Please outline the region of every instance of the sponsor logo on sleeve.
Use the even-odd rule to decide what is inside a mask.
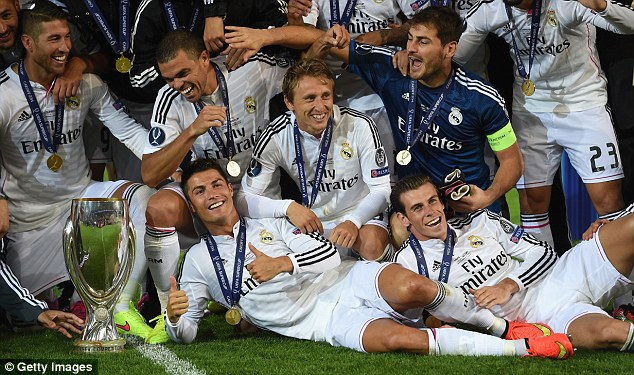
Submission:
[[[524,230],[521,226],[518,226],[514,231],[511,237],[511,241],[515,243],[518,243],[522,237]]]
[[[125,106],[121,101],[120,99],[116,99],[113,103],[113,106],[117,111],[123,109],[121,108],[125,108]]]
[[[413,11],[417,11],[423,7],[428,1],[426,0],[417,0],[415,1],[410,3],[410,6]]]
[[[253,157],[250,161],[249,166],[247,170],[247,175],[251,177],[255,177],[259,175],[261,171],[262,167],[260,162],[254,158]]]
[[[501,226],[505,233],[512,234],[515,228],[514,225],[504,218],[500,217],[500,219],[499,221]]]
[[[376,178],[384,176],[389,174],[389,167],[382,167],[384,168],[375,169],[371,170],[371,176],[372,178]]]
[[[375,161],[377,166],[382,167],[386,165],[386,155],[384,150],[382,147],[376,150],[375,158]]]

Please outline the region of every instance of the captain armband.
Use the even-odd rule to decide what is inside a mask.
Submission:
[[[492,150],[496,152],[506,149],[516,143],[516,137],[510,122],[506,126],[494,133],[487,136],[488,142]]]

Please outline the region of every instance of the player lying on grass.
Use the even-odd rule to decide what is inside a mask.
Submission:
[[[592,240],[582,242],[567,252],[559,259],[547,243],[536,239],[505,219],[486,210],[478,210],[464,217],[446,220],[444,209],[436,187],[428,176],[419,175],[404,178],[392,189],[391,202],[398,218],[411,232],[409,239],[395,254],[395,261],[409,269],[433,279],[438,279],[473,294],[478,305],[491,310],[496,316],[513,320],[539,321],[550,325],[555,332],[562,332],[571,336],[575,347],[591,349],[617,349],[634,353],[634,327],[632,323],[614,319],[601,309],[613,298],[632,291],[634,285],[632,281],[634,262],[634,215],[629,214],[602,226]],[[629,206],[629,212],[634,211],[634,206]]]
[[[240,217],[233,204],[233,188],[227,181],[222,169],[214,160],[197,160],[183,171],[181,183],[192,210],[209,231],[198,244],[191,248],[184,259],[179,290],[173,277],[165,320],[168,334],[175,342],[190,343],[195,339],[208,299],[213,299],[229,308],[226,316],[228,323],[237,324],[243,319],[259,327],[290,337],[327,342],[334,346],[343,346],[365,352],[405,351],[431,355],[448,354],[473,355],[526,355],[565,359],[574,352],[567,335],[557,334],[547,336],[535,325],[508,321],[494,317],[489,310],[475,308],[474,301],[460,290],[416,274],[396,264],[359,261],[340,257],[335,246],[318,233],[304,234],[285,219],[253,219]],[[423,307],[448,321],[462,321],[488,330],[497,337],[456,329],[417,329],[404,325],[420,314]]]

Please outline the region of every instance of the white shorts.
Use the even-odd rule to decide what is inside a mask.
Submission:
[[[52,220],[46,226],[29,231],[16,233],[11,231],[7,235],[7,263],[19,280],[23,287],[27,288],[32,294],[36,295],[49,288],[63,281],[69,280],[64,258],[62,237],[63,229],[70,214],[70,203],[67,211]],[[95,198],[112,196],[117,189],[128,181],[100,182],[92,181],[80,197],[86,198],[90,197]]]
[[[359,261],[353,267],[347,276],[342,287],[342,293],[333,311],[332,318],[325,332],[326,339],[331,345],[347,347],[358,351],[365,352],[362,341],[364,331],[371,322],[378,319],[389,319],[400,322],[408,319],[396,311],[383,299],[378,288],[378,282],[379,276],[383,269],[393,263],[380,263],[364,261]]]
[[[568,327],[574,320],[586,314],[595,313],[608,315],[600,308],[606,307],[610,300],[634,289],[634,282],[619,273],[609,261],[599,241],[597,232],[592,240],[581,242],[563,255],[558,261],[549,275],[537,286],[533,290],[528,292],[523,304],[523,310],[528,313],[523,316],[526,321],[547,323],[557,332],[567,333]]]
[[[524,173],[516,185],[520,189],[552,185],[555,173],[560,166],[562,151],[566,150],[572,165],[585,183],[598,183],[620,179],[624,177],[617,141],[610,116],[605,107],[597,107],[587,110],[568,113],[533,113],[521,111],[514,111],[512,123],[524,161]]]

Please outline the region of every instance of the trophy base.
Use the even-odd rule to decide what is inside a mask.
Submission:
[[[97,341],[75,340],[76,351],[87,353],[106,352],[119,352],[123,351],[126,343],[125,339],[120,338],[120,339],[108,341]]]

